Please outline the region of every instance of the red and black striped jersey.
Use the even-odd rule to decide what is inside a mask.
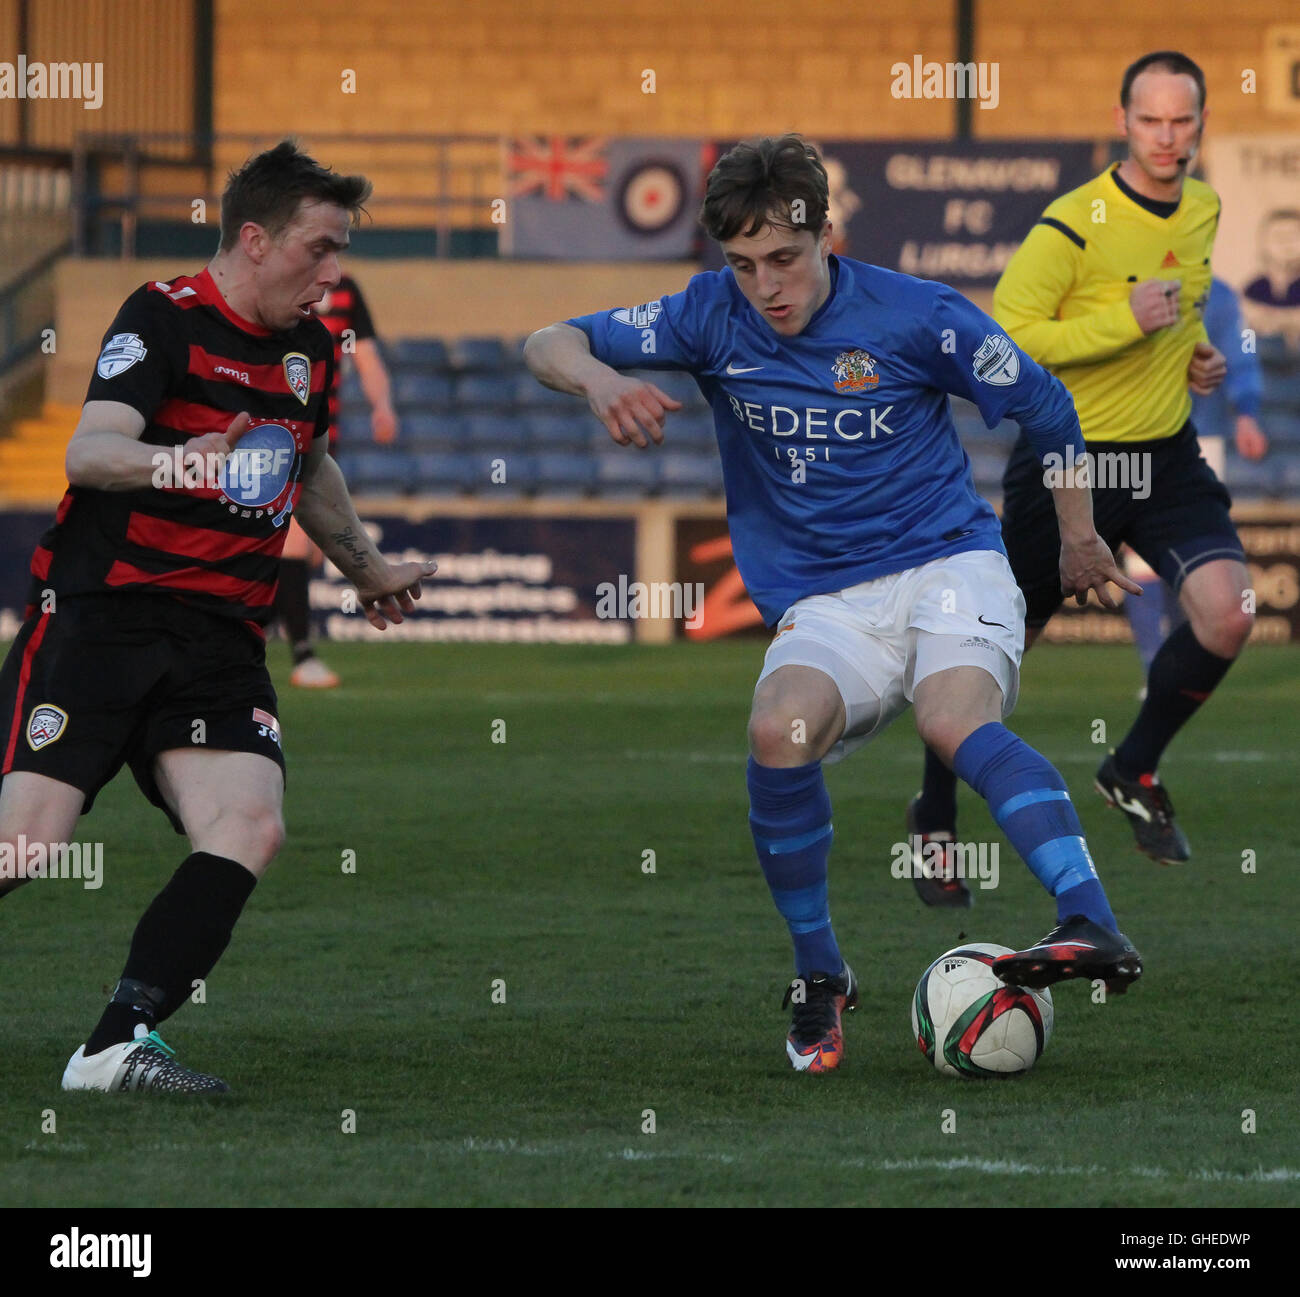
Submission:
[[[269,623],[289,514],[299,498],[304,459],[316,437],[326,435],[333,356],[330,337],[320,321],[308,317],[286,332],[272,332],[240,317],[230,308],[206,269],[197,276],[145,284],[126,300],[105,336],[85,400],[121,402],[137,410],[146,421],[141,443],[163,448],[183,447],[190,438],[225,429],[237,413],[247,410],[255,425],[239,442],[216,484],[110,491],[70,486],[33,558],[30,604],[38,605],[46,589],[61,597],[117,590],[156,592],[259,627]]]
[[[334,289],[330,290],[314,310],[329,331],[334,341],[334,381],[329,392],[330,445],[336,441],[339,406],[338,383],[342,362],[345,331],[352,330],[353,342],[375,338],[375,330],[367,304],[356,281],[345,275]]]

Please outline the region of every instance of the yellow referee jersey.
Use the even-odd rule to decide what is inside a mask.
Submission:
[[[1021,348],[1058,376],[1074,397],[1085,439],[1107,441],[1147,440],[1170,437],[1182,427],[1192,410],[1187,371],[1195,344],[1208,339],[1202,319],[1211,281],[1210,261],[1220,206],[1218,196],[1204,182],[1186,178],[1178,208],[1166,218],[1153,213],[1121,190],[1115,179],[1116,166],[1050,204],[1009,262],[995,290],[993,315]],[[1178,322],[1144,337],[1127,301],[1134,285],[1151,278],[1181,280]]]

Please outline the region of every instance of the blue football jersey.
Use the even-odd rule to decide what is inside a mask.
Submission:
[[[566,321],[587,333],[594,357],[615,368],[680,369],[693,374],[713,413],[721,459],[733,553],[748,592],[769,626],[799,599],[903,571],[947,555],[983,548],[1003,552],[997,515],[974,489],[970,466],[951,419],[948,393],[974,401],[990,429],[1009,416],[1024,427],[1040,453],[1085,450],[1068,390],[1007,338],[998,324],[952,288],[848,259],[831,256],[831,293],[800,335],[779,336],[744,297],[730,268],[693,276],[685,290],[633,308],[610,310]],[[672,437],[672,415],[665,421],[665,443]]]

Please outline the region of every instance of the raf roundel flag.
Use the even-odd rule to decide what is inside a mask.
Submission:
[[[691,258],[697,239],[697,216],[703,193],[703,142],[673,138],[547,137],[517,137],[506,142],[504,157],[509,209],[501,240],[502,252],[513,257],[579,260],[670,260]]]

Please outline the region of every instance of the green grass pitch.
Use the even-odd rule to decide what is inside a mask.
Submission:
[[[1057,987],[1055,1036],[1033,1073],[1001,1082],[947,1080],[926,1066],[909,1034],[909,994],[928,961],[963,938],[1023,945],[1052,926],[1055,911],[970,791],[962,789],[962,837],[1001,842],[1001,881],[967,913],[927,912],[888,866],[921,760],[911,715],[827,776],[835,811],[830,893],[838,938],[863,983],[863,1005],[846,1019],[845,1065],[825,1078],[792,1074],[783,1053],[789,946],[754,859],[745,816],[744,727],[762,642],[652,648],[336,646],[327,655],[346,683],[331,694],[290,692],[283,648],[272,649],[290,766],[287,846],[252,899],[201,1005],[187,1005],[162,1032],[187,1064],[227,1077],[235,1093],[203,1102],[62,1093],[61,1068],[97,1018],[140,912],[186,851],[125,775],[104,792],[81,835],[105,842],[103,887],[38,881],[0,904],[4,1049],[0,1098],[0,1205],[1277,1205],[1294,1200],[1300,1175],[1300,1054],[1293,1001],[1296,649],[1252,649],[1172,749],[1162,770],[1194,849],[1190,866],[1163,870],[1135,852],[1126,822],[1091,790],[1099,719],[1113,745],[1135,712],[1139,669],[1131,648],[1041,648],[1028,657],[1014,728],[1066,774],[1120,923],[1144,953],[1147,976],[1126,996],[1096,1005],[1084,983]]]

